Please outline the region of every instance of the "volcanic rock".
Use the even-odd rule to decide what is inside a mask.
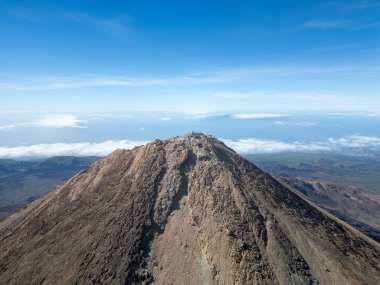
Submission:
[[[197,133],[150,143],[130,150],[118,150],[98,161],[43,198],[33,203],[25,209],[0,223],[0,284],[362,284],[380,284],[380,255],[379,244],[327,213],[306,201],[211,136]]]

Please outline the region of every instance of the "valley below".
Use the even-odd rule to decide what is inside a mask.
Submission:
[[[52,191],[57,186],[63,183],[74,175],[90,166],[99,157],[84,157],[59,156],[46,159],[30,160],[22,160],[0,159],[0,220],[20,210],[30,203]]]

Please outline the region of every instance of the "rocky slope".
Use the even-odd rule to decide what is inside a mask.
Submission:
[[[380,284],[380,251],[377,243],[307,202],[217,140],[207,135],[193,133],[163,141],[158,141],[130,150],[118,150],[94,164],[45,197],[35,202],[18,214],[12,216],[0,223],[0,284],[7,284],[372,284]]]
[[[295,191],[300,195],[333,214],[333,215],[346,222],[365,234],[380,243],[380,193],[371,192],[352,186],[347,186],[333,183],[318,181],[313,181],[302,178],[293,179],[289,178],[275,177],[282,183]]]

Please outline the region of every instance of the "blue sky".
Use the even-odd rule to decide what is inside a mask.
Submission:
[[[143,112],[172,111],[190,113],[300,111],[380,111],[380,44],[380,1],[362,0],[340,1],[42,1],[0,0],[0,112]]]
[[[43,157],[54,155],[105,155],[116,148],[129,148],[157,138],[161,139],[194,131],[210,133],[221,139],[240,153],[305,152],[333,152],[357,154],[379,154],[380,148],[380,0],[318,1],[107,1],[86,1],[0,0],[0,158]]]

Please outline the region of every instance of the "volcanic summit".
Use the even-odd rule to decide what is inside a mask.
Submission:
[[[197,132],[163,141],[157,140],[131,150],[117,150],[78,174],[43,198],[33,203],[23,210],[0,223],[0,284],[263,284],[380,284],[380,249],[379,244],[303,199],[213,137]]]

